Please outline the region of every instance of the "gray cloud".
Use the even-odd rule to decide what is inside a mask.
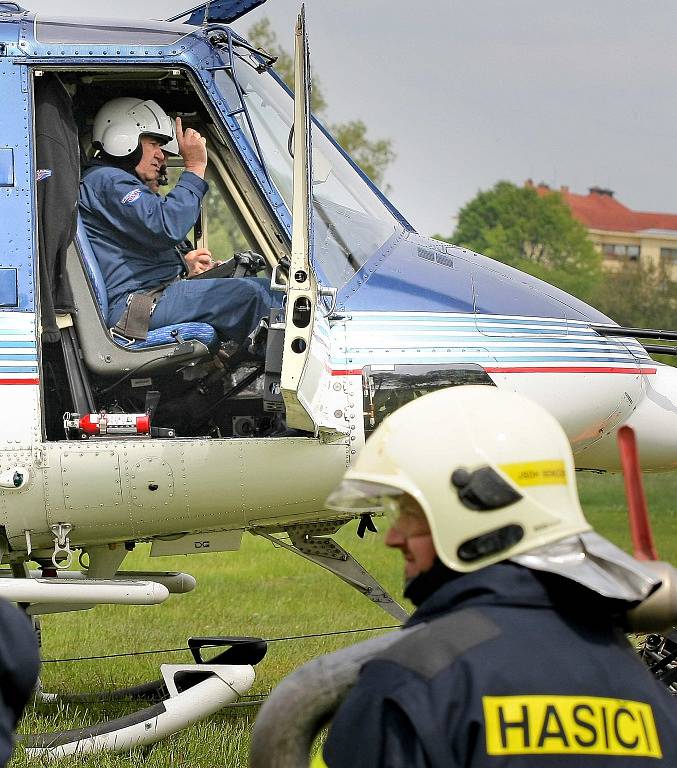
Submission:
[[[479,190],[504,177],[519,183],[530,177],[583,192],[594,183],[614,189],[622,202],[642,210],[677,211],[672,144],[677,109],[671,96],[677,68],[674,46],[677,7],[669,0],[641,4],[627,0],[570,0],[566,5],[549,0],[477,0],[472,4],[449,0],[422,0],[417,4],[390,0],[307,0],[312,63],[329,100],[331,120],[364,119],[373,135],[393,138],[398,157],[388,176],[394,202],[422,232],[452,232],[454,213]],[[298,0],[271,0],[240,23],[243,30],[263,15],[269,16],[281,42],[291,49]],[[24,0],[36,12],[108,16],[110,5],[102,0]],[[146,1],[118,0],[115,5],[115,16],[164,18],[196,3]]]

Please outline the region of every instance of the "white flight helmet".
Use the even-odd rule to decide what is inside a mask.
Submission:
[[[641,564],[592,531],[581,510],[576,487],[574,462],[568,440],[557,420],[539,405],[519,395],[489,386],[460,386],[424,395],[394,412],[373,433],[339,487],[326,502],[331,509],[376,513],[388,505],[387,499],[407,493],[417,501],[427,518],[438,557],[447,567],[458,572],[470,572],[509,558],[533,569],[558,573],[608,596],[633,602],[644,599],[660,582]]]
[[[141,135],[151,135],[163,141],[163,151],[175,155],[179,154],[178,144],[176,140],[174,122],[155,101],[129,97],[120,97],[107,102],[98,112],[95,118],[92,137],[93,142],[99,146],[109,155],[119,158],[125,158],[137,149]]]

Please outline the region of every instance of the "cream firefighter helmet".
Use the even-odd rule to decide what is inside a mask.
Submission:
[[[553,572],[574,580],[606,596],[636,602],[656,588],[658,580],[640,564],[591,530],[579,504],[572,453],[566,434],[554,417],[539,405],[517,394],[488,386],[459,386],[425,395],[395,411],[376,430],[327,502],[329,508],[367,513],[383,510],[391,499],[405,493],[414,498],[427,518],[437,555],[453,571],[469,572],[509,558],[532,569]]]
[[[331,507],[350,505],[351,500],[379,503],[378,497],[407,493],[418,502],[428,521],[437,553],[444,564],[456,571],[470,571],[590,529],[578,502],[571,449],[561,426],[543,408],[518,395],[486,386],[463,386],[428,394],[395,411],[377,430],[363,448],[354,467],[348,471],[341,486],[328,500]]]
[[[174,122],[155,101],[129,97],[120,97],[107,102],[97,113],[94,122],[92,141],[112,157],[123,158],[134,153],[139,144],[139,140],[142,135],[148,135],[156,137],[163,142],[163,151],[177,155],[179,151],[175,133]]]

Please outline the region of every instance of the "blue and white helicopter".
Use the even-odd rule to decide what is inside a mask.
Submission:
[[[403,403],[437,388],[477,383],[515,390],[541,403],[559,419],[571,441],[580,469],[618,470],[615,430],[626,423],[635,429],[645,470],[666,470],[677,466],[677,370],[654,361],[635,337],[665,337],[662,333],[621,328],[590,306],[541,281],[475,253],[420,236],[309,113],[309,62],[303,18],[297,28],[295,95],[276,76],[273,57],[254,48],[227,26],[264,0],[212,0],[166,22],[65,18],[31,13],[13,2],[0,2],[0,74],[4,108],[0,113],[0,218],[5,246],[0,261],[0,554],[9,568],[0,571],[0,595],[24,605],[30,616],[90,608],[100,603],[153,604],[195,586],[189,574],[120,571],[125,555],[139,542],[149,542],[152,556],[236,550],[246,530],[325,567],[397,617],[404,612],[331,535],[350,520],[324,510],[324,500],[377,424]],[[265,363],[232,362],[209,325],[168,326],[137,343],[113,334],[106,325],[106,288],[76,211],[78,170],[92,155],[91,128],[100,105],[123,94],[153,99],[208,138],[210,201],[195,229],[199,245],[207,242],[209,218],[226,228],[237,252],[230,262],[233,275],[267,275],[285,301],[260,327],[267,346]],[[34,741],[30,749],[57,754],[146,743],[208,713],[252,684],[251,666],[245,671],[219,672],[191,687],[178,685],[178,668],[165,669],[165,684],[172,696],[164,709],[96,732]],[[67,570],[77,553],[83,569]]]

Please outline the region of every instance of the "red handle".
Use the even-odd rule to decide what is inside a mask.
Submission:
[[[631,427],[623,426],[618,430],[617,437],[623,471],[634,557],[643,561],[659,559],[654,543],[643,484],[635,435],[634,431]]]

